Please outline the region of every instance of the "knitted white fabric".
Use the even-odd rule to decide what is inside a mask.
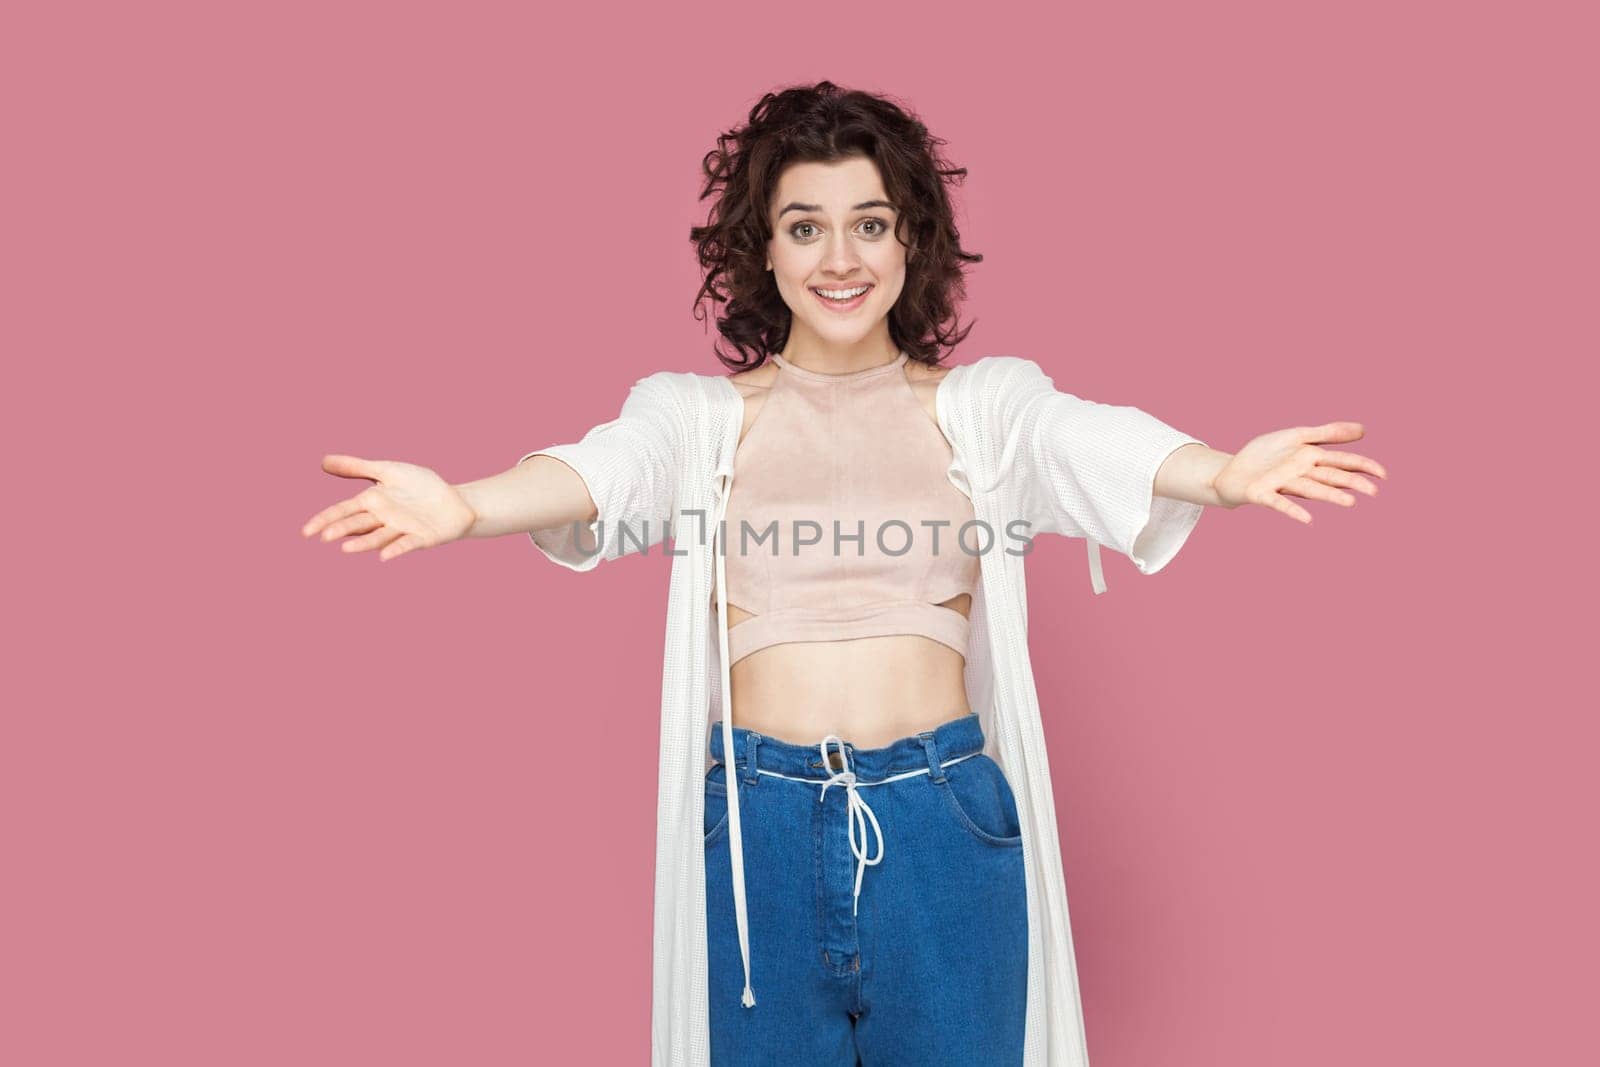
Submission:
[[[1173,449],[1199,441],[1135,407],[1100,404],[1058,391],[1035,362],[1014,356],[987,356],[952,368],[936,389],[938,422],[954,453],[947,476],[973,500],[975,516],[994,532],[994,549],[980,556],[980,586],[972,600],[965,676],[969,704],[980,717],[987,748],[1013,786],[1022,833],[1030,929],[1025,1067],[1087,1067],[1088,1059],[1048,760],[1028,649],[1024,554],[1016,554],[1017,538],[1049,532],[1086,538],[1094,592],[1105,591],[1098,550],[1102,543],[1129,557],[1142,574],[1156,573],[1177,554],[1204,510],[1200,505],[1152,496],[1153,475]],[[709,1067],[703,804],[710,720],[724,713],[726,624],[711,607],[714,521],[731,482],[744,401],[727,377],[660,371],[635,382],[617,419],[594,427],[581,440],[527,452],[559,458],[582,477],[597,507],[597,521],[576,537],[573,527],[534,531],[530,539],[550,559],[577,572],[673,540],[661,706],[654,924],[652,1031],[652,1067]],[[753,972],[754,1004],[740,1010],[761,1011],[759,966]]]

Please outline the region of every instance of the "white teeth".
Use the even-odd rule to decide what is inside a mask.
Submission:
[[[838,300],[848,300],[865,292],[871,287],[863,285],[852,289],[842,290],[836,290],[818,289],[814,290],[826,298]]]

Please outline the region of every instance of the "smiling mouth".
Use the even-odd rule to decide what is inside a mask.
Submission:
[[[831,287],[811,287],[811,291],[818,297],[821,302],[833,309],[850,310],[861,305],[874,287],[870,282],[861,285],[835,288]]]

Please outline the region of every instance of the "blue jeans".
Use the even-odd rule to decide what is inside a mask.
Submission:
[[[859,750],[846,741],[823,752],[734,727],[735,779],[739,791],[754,1007],[740,1005],[744,981],[734,909],[727,823],[727,782],[720,721],[711,733],[712,766],[704,784],[711,1062],[716,1067],[803,1063],[809,1065],[1021,1065],[1026,1014],[1028,942],[1026,892],[1019,823],[1011,788],[997,763],[981,753],[984,738],[975,713],[880,748]]]

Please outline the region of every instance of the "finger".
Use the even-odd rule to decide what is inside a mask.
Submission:
[[[376,530],[361,537],[344,541],[341,545],[342,550],[348,552],[361,552],[381,548],[404,535],[404,531],[390,526],[381,526]]]
[[[327,527],[322,534],[323,541],[331,541],[343,536],[366,533],[382,525],[382,521],[370,512],[364,511],[358,514],[341,520]]]
[[[1310,443],[1356,441],[1365,435],[1362,423],[1351,421],[1338,421],[1302,429],[1302,439]]]
[[[1374,460],[1357,454],[1348,452],[1323,450],[1317,461],[1319,465],[1330,465],[1351,470],[1360,470],[1381,478],[1388,478],[1385,469]]]
[[[323,471],[343,477],[369,478],[376,482],[380,480],[379,471],[381,461],[367,460],[343,454],[330,454],[324,456],[321,463]]]
[[[330,523],[365,510],[364,506],[358,495],[339,502],[319,512],[304,524],[301,531],[303,536],[310,537]]]
[[[1303,476],[1288,480],[1279,492],[1287,492],[1308,499],[1315,499],[1350,507],[1355,505],[1356,499],[1353,495],[1338,488],[1329,486],[1315,480]]]
[[[380,553],[379,558],[380,562],[384,562],[418,548],[426,547],[423,540],[412,534],[406,534],[383,549]]]
[[[1306,471],[1303,477],[1310,478],[1332,485],[1355,489],[1371,496],[1377,495],[1378,489],[1373,483],[1357,474],[1351,473],[1335,467],[1325,466],[1318,464]]]
[[[1279,493],[1276,492],[1269,494],[1265,504],[1277,511],[1306,524],[1311,523],[1312,517],[1308,511]]]
[[[1277,489],[1258,481],[1245,490],[1245,498],[1250,503],[1274,509],[1307,524],[1312,520],[1309,512],[1281,494]]]

